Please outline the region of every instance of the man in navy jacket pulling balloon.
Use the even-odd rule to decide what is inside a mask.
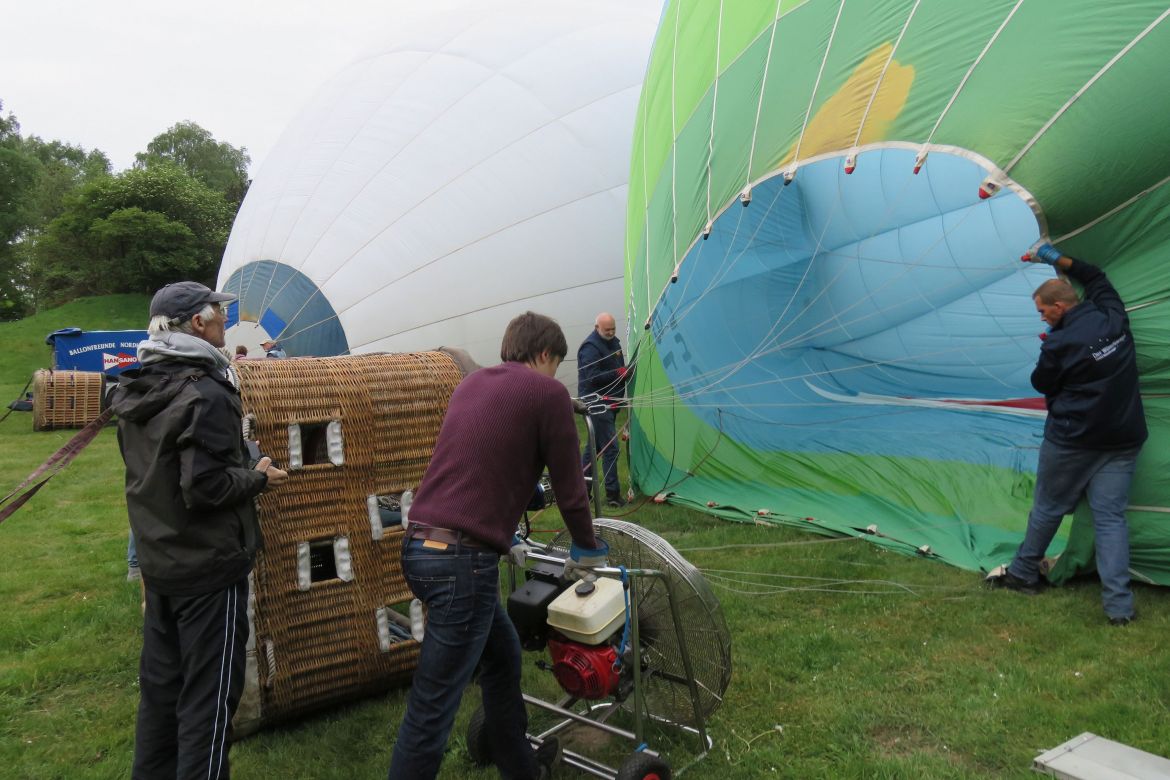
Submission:
[[[1069,281],[1054,278],[1041,284],[1034,293],[1035,308],[1050,327],[1031,378],[1034,388],[1045,395],[1048,414],[1039,455],[1035,493],[1024,540],[1005,572],[988,578],[992,585],[1035,594],[1042,583],[1039,565],[1064,516],[1072,512],[1082,495],[1086,496],[1094,519],[1097,570],[1102,584],[1104,609],[1111,625],[1125,625],[1134,619],[1133,593],[1130,589],[1128,529],[1125,514],[1137,456],[1148,435],[1139,388],[1135,348],[1124,304],[1102,270],[1063,254],[1049,243],[1022,257],[1023,261],[1047,263],[1084,286],[1084,300],[1079,300]]]

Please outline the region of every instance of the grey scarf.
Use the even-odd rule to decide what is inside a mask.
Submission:
[[[168,360],[206,366],[209,370],[216,371],[235,386],[237,382],[228,357],[206,340],[180,331],[165,331],[139,343],[137,351],[139,362],[144,366]]]

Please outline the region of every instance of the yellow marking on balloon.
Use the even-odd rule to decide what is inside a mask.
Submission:
[[[882,71],[892,52],[892,44],[885,43],[873,51],[854,71],[836,93],[826,100],[807,125],[800,147],[801,159],[851,148],[857,135],[858,127],[865,115],[865,122],[858,145],[884,140],[887,129],[904,108],[915,74],[913,66],[899,64],[896,60],[891,61],[883,79]],[[882,81],[867,117],[864,113],[880,77]],[[795,143],[782,160],[781,167],[792,161],[796,148]]]

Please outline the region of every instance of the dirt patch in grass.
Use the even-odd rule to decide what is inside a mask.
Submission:
[[[914,756],[929,755],[944,758],[953,764],[957,761],[953,753],[933,735],[921,729],[891,724],[877,726],[868,730],[867,736],[875,748],[881,755],[892,758],[905,759]]]

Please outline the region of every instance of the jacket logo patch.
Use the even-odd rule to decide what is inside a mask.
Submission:
[[[1091,353],[1092,358],[1098,362],[1111,355],[1127,340],[1126,334],[1123,334],[1112,342],[1100,349]]]

